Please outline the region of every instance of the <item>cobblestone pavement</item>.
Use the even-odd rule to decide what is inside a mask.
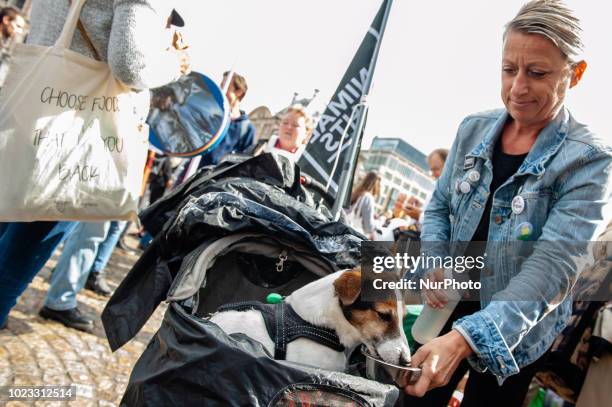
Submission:
[[[30,285],[10,314],[7,329],[0,330],[0,386],[31,385],[76,385],[78,400],[69,402],[8,402],[6,406],[24,406],[28,405],[45,406],[113,406],[118,405],[126,387],[133,366],[153,335],[159,327],[166,307],[161,305],[138,335],[130,342],[114,353],[110,351],[100,318],[107,299],[88,290],[84,290],[78,295],[79,309],[95,317],[95,327],[93,335],[66,327],[59,323],[43,319],[37,314],[44,302],[50,271],[57,261],[57,252]],[[138,254],[127,253],[117,248],[107,268],[109,285],[115,288],[138,258]],[[127,239],[132,246],[137,245],[135,240]]]

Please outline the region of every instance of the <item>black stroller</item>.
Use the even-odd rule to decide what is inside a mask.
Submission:
[[[112,297],[102,316],[109,342],[113,351],[122,346],[139,331],[162,300],[169,303],[162,325],[135,365],[121,405],[289,406],[391,406],[399,396],[398,388],[352,375],[308,367],[272,358],[259,343],[244,335],[228,335],[205,318],[220,306],[231,302],[251,300],[264,301],[270,292],[286,295],[316,279],[341,269],[353,267],[359,263],[361,236],[341,222],[333,222],[328,209],[330,202],[320,204],[313,197],[325,194],[311,192],[304,184],[298,168],[283,157],[265,154],[240,162],[225,162],[215,167],[203,168],[178,189],[148,208],[141,216],[142,222],[155,238]]]

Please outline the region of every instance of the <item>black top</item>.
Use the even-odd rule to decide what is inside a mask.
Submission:
[[[492,159],[493,177],[490,186],[490,193],[487,200],[483,214],[476,230],[472,238],[471,242],[486,242],[488,238],[492,205],[493,193],[514,174],[515,174],[523,162],[527,154],[513,155],[507,154],[501,151],[501,141],[498,141],[495,146]],[[470,244],[467,249],[465,255],[477,257],[484,255],[485,244]],[[469,276],[472,281],[480,281],[479,269],[473,267],[469,272]],[[479,295],[478,290],[475,290],[468,295],[472,298],[478,299]],[[475,308],[471,311],[477,312],[479,303],[471,304]]]
[[[476,230],[471,240],[482,242],[487,241],[490,221],[490,215],[492,207],[492,199],[494,192],[514,174],[515,174],[523,162],[527,154],[513,155],[507,154],[501,151],[501,141],[498,141],[495,146],[492,160],[493,176],[490,187],[490,191],[482,217]]]

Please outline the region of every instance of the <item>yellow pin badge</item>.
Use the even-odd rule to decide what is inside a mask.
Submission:
[[[517,239],[520,240],[525,241],[530,239],[533,233],[533,226],[531,223],[527,222],[523,222],[517,226],[516,231]]]

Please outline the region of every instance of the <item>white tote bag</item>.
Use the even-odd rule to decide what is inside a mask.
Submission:
[[[62,32],[56,43],[50,47],[27,44],[17,44],[11,62],[10,71],[0,96],[0,221],[71,220],[90,220],[135,219],[148,146],[148,127],[144,124],[149,106],[149,91],[136,93],[115,78],[107,64],[69,50],[84,0],[73,0]]]

